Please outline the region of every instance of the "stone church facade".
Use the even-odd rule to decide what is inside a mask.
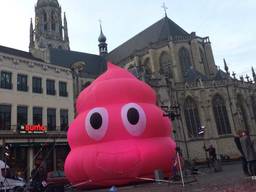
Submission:
[[[157,93],[158,99],[158,105],[177,115],[173,121],[174,135],[178,146],[182,148],[183,154],[191,160],[205,160],[206,156],[203,146],[213,145],[216,149],[218,155],[227,155],[234,159],[239,156],[233,140],[233,136],[238,129],[248,130],[252,136],[256,134],[256,76],[252,67],[253,82],[247,75],[246,80],[242,77],[238,80],[233,71],[232,78],[227,65],[224,59],[225,72],[219,69],[215,63],[209,37],[198,37],[195,32],[188,33],[171,20],[166,16],[157,22],[115,49],[108,54],[108,58],[117,64],[126,68],[153,87]]]
[[[62,10],[57,0],[38,0],[35,7],[35,18],[30,24],[30,34],[29,53],[8,47],[0,46],[0,140],[0,145],[10,144],[16,156],[23,154],[20,164],[20,170],[26,161],[28,168],[24,174],[28,177],[35,161],[35,154],[43,148],[49,151],[50,155],[46,160],[49,171],[63,165],[63,160],[68,150],[66,138],[66,127],[72,120],[75,114],[74,107],[76,98],[81,90],[86,87],[95,79],[106,70],[106,62],[110,61],[122,67],[126,68],[138,78],[149,84],[156,92],[159,106],[166,110],[166,115],[173,117],[173,136],[187,159],[200,161],[206,158],[203,146],[214,145],[218,154],[228,155],[233,158],[240,156],[233,142],[233,136],[238,129],[247,129],[253,137],[256,133],[256,76],[252,67],[253,81],[248,77],[236,79],[235,72],[231,74],[225,61],[225,71],[220,70],[215,63],[209,37],[198,37],[195,32],[188,33],[165,15],[164,17],[110,52],[107,48],[107,40],[100,25],[100,35],[98,39],[99,55],[73,51],[69,45],[68,27],[65,12],[62,20]],[[41,124],[46,126],[51,125],[47,133],[39,134],[21,134],[17,126],[25,122],[33,125],[34,116],[41,120]],[[27,99],[25,103],[17,98],[15,92]],[[38,87],[36,94],[33,89],[33,80]],[[34,108],[40,108],[40,113],[34,114]],[[45,154],[41,154],[39,160],[44,161]],[[23,84],[21,93],[18,87]],[[46,102],[40,103],[40,101],[50,101],[51,105]],[[33,101],[33,106],[28,102]],[[63,151],[62,155],[57,153]]]

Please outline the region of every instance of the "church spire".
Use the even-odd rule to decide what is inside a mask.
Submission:
[[[253,67],[252,68],[252,74],[254,82],[256,83],[256,74]]]
[[[31,17],[30,26],[30,38],[29,49],[34,48],[34,31],[33,26],[32,19]]]
[[[102,56],[104,56],[108,53],[107,48],[106,38],[102,31],[102,28],[101,21],[99,21],[100,23],[100,35],[98,39],[99,43],[99,54]]]
[[[223,60],[224,64],[224,68],[227,74],[229,74],[229,69],[225,60],[225,57]]]
[[[65,42],[69,42],[68,29],[66,17],[65,11],[64,13],[64,40]]]

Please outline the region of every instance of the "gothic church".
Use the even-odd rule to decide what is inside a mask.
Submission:
[[[99,48],[99,55],[77,52],[72,50],[69,45],[68,25],[65,13],[62,21],[62,10],[57,0],[38,0],[36,5],[34,22],[30,22],[30,37],[29,52],[22,51],[6,47],[0,46],[0,67],[5,55],[19,59],[28,59],[34,62],[38,62],[57,67],[55,70],[67,70],[72,77],[73,102],[81,89],[87,86],[98,76],[106,70],[106,61],[110,61],[122,67],[126,68],[138,78],[146,82],[156,91],[158,98],[158,104],[172,117],[174,130],[173,135],[178,145],[182,150],[185,157],[191,160],[200,161],[206,159],[203,146],[213,145],[216,149],[218,155],[227,155],[232,158],[238,158],[239,154],[232,138],[238,129],[248,130],[253,137],[256,133],[256,75],[252,67],[253,81],[247,76],[237,78],[234,72],[231,74],[227,65],[224,60],[225,71],[220,70],[215,63],[209,37],[200,37],[194,32],[189,33],[174,22],[167,15],[113,50],[108,53],[107,40],[100,25]]]

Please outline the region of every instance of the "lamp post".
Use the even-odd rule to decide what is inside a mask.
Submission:
[[[181,123],[181,127],[184,141],[186,153],[187,159],[190,160],[190,156],[189,154],[187,141],[185,132],[182,119],[181,115],[181,111],[180,106],[178,103],[174,103],[170,106],[161,106],[161,108],[167,113],[163,115],[165,116],[169,116],[172,121],[177,119]]]

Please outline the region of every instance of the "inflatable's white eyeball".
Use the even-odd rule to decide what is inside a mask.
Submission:
[[[128,132],[133,136],[137,136],[141,135],[144,131],[146,127],[146,116],[144,111],[142,107],[135,103],[128,103],[122,107],[121,113],[121,117],[124,125]]]
[[[92,139],[97,140],[97,141],[102,139],[105,135],[107,131],[108,127],[108,123],[109,119],[107,110],[105,108],[99,107],[98,108],[94,108],[88,112],[88,113],[85,119],[85,128],[87,133]]]

